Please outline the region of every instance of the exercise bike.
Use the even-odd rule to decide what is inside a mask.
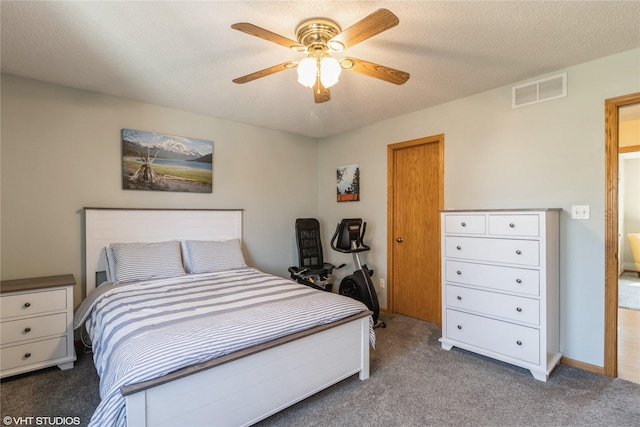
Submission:
[[[361,263],[359,256],[359,252],[369,251],[370,247],[366,245],[362,242],[366,229],[366,223],[359,218],[354,218],[350,219],[343,219],[337,226],[336,231],[331,240],[331,248],[339,252],[353,254],[354,263],[356,268],[354,273],[342,279],[339,289],[339,294],[353,298],[364,303],[373,313],[374,328],[381,327],[386,327],[385,323],[379,320],[379,304],[374,286],[371,278],[374,272]]]

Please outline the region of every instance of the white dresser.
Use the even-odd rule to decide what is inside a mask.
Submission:
[[[62,370],[72,368],[76,359],[72,324],[73,320],[73,289],[75,282],[73,275],[62,275],[29,279],[2,281],[0,296],[0,378],[56,365]]]
[[[559,219],[560,209],[532,209],[528,210],[493,210],[489,211],[471,210],[450,210],[441,212],[442,264],[442,298],[443,312],[441,345],[446,351],[455,346],[528,369],[537,380],[545,381],[562,356],[559,350]]]

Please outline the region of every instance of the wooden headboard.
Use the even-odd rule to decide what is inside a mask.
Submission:
[[[157,242],[176,240],[220,240],[237,238],[242,239],[242,210],[227,210],[151,209],[84,208],[85,214],[85,253],[86,281],[85,288],[87,296],[96,286],[96,273],[106,271],[107,267],[105,247],[112,243]]]

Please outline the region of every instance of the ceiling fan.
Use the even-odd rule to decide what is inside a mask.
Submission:
[[[243,84],[287,69],[298,68],[298,82],[313,89],[315,102],[320,103],[331,100],[329,87],[336,83],[342,69],[351,71],[398,85],[404,84],[410,77],[409,73],[352,57],[344,57],[339,60],[331,57],[329,53],[342,51],[395,26],[399,23],[399,18],[387,9],[379,9],[343,31],[334,21],[322,18],[309,19],[301,23],[296,30],[297,42],[285,37],[249,23],[233,23],[232,28],[291,49],[297,52],[306,53],[307,57],[299,61],[290,61],[280,64],[234,79],[234,83]]]

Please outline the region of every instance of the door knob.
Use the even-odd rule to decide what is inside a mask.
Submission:
[[[403,242],[403,238],[402,237],[399,237],[395,240],[399,243],[402,243]]]

